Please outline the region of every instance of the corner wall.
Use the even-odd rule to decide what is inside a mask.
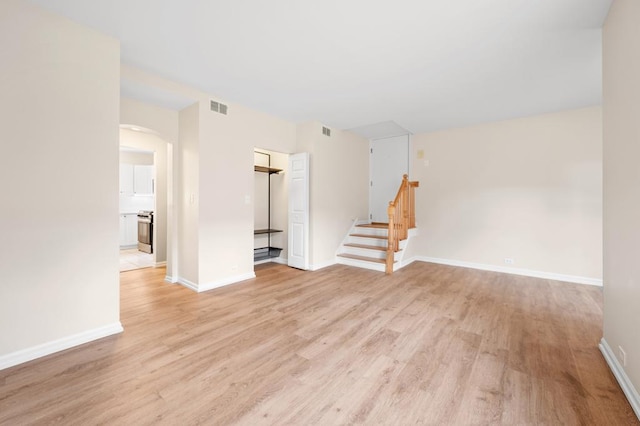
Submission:
[[[640,81],[640,2],[633,0],[617,0],[613,2],[603,29],[604,159],[604,326],[603,347],[614,372],[635,409],[636,414],[640,417],[640,341],[640,264],[639,260],[640,248]],[[626,366],[620,354],[620,347],[626,352]]]
[[[199,268],[199,292],[255,276],[253,259],[254,237],[254,148],[258,147],[276,152],[291,153],[295,148],[295,124],[236,104],[228,103],[228,115],[211,112],[208,100],[199,102],[199,223]]]
[[[322,135],[322,124],[314,122],[297,125],[297,152],[310,152],[310,269],[318,269],[335,263],[335,254],[355,219],[367,219],[369,206],[369,141],[351,132],[331,129],[331,137]]]
[[[473,264],[501,270],[508,269],[595,284],[602,282],[602,140],[601,107],[592,107],[413,136],[412,169],[411,180],[421,181],[416,196],[417,222],[420,234],[411,244],[411,256],[456,264]],[[505,258],[514,260],[514,264],[505,264]]]
[[[2,199],[0,269],[0,369],[120,331],[119,317],[118,228],[118,147],[120,58],[118,41],[21,1],[7,0],[0,3],[0,50],[3,56],[0,72],[0,126],[2,130],[2,154],[0,158],[0,180]]]
[[[177,200],[178,223],[177,236],[177,252],[178,258],[177,267],[173,272],[172,281],[179,281],[196,291],[199,279],[199,211],[200,196],[199,192],[200,148],[200,122],[199,115],[200,105],[197,103],[179,112],[179,142],[178,152],[173,156],[177,161],[179,170]]]

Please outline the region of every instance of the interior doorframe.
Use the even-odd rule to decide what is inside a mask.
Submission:
[[[369,223],[372,219],[373,207],[372,185],[373,175],[373,163],[372,158],[373,142],[377,140],[390,138],[395,137],[404,136],[406,135],[408,140],[407,147],[407,167],[409,176],[412,176],[413,169],[413,165],[411,160],[412,156],[411,154],[413,151],[413,142],[412,133],[403,133],[399,134],[381,137],[379,138],[369,139],[369,190],[368,194],[369,198],[368,207],[368,216],[367,220]]]

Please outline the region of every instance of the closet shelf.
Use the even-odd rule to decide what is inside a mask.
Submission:
[[[275,168],[264,166],[255,165],[254,168],[255,171],[264,173],[275,174],[282,172],[284,170]]]
[[[254,249],[254,261],[259,261],[278,257],[282,250],[281,248],[271,247],[262,247]]]
[[[283,232],[283,230],[273,229],[257,229],[255,230],[254,231],[254,235],[265,234],[269,234],[274,233]]]

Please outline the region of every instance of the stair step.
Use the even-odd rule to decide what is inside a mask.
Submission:
[[[384,229],[388,229],[388,223],[372,222],[374,223],[368,224],[364,224],[356,225],[356,227],[367,228]]]
[[[367,234],[360,234],[357,233],[353,234],[348,234],[353,237],[370,238],[386,240],[388,239],[387,236],[383,236]]]
[[[387,249],[386,247],[382,246],[377,246],[362,244],[350,243],[346,243],[342,245],[344,246],[356,248],[366,249],[382,251],[386,251]]]
[[[375,263],[385,264],[386,263],[385,259],[372,258],[370,257],[355,255],[343,253],[342,253],[337,255],[337,256],[347,258]]]

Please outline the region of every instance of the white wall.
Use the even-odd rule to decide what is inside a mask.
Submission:
[[[167,237],[169,232],[168,225],[168,169],[168,143],[154,134],[134,131],[125,129],[120,129],[120,145],[154,152],[149,156],[154,165],[155,175],[155,197],[150,197],[152,205],[151,209],[154,210],[154,258],[155,262],[163,262],[167,261]],[[133,153],[121,152],[121,163],[124,162],[122,156]],[[128,197],[131,198],[147,198],[145,197]],[[120,205],[122,206],[122,197]]]
[[[120,124],[135,126],[148,129],[157,132],[158,136],[168,143],[177,144],[179,137],[179,112],[127,98],[121,98],[120,103]]]
[[[411,244],[411,255],[504,267],[510,267],[574,277],[584,277],[597,281],[602,278],[602,143],[601,108],[594,107],[413,136],[412,171],[411,179],[420,181],[416,199],[417,221],[420,234]],[[505,265],[504,258],[514,259],[514,265]],[[424,159],[417,159],[419,150],[424,154]]]
[[[369,141],[350,132],[331,128],[331,137],[323,136],[321,123],[313,122],[299,124],[297,128],[298,152],[310,152],[310,268],[315,269],[335,263],[335,254],[351,225],[355,219],[368,219],[369,181]]]
[[[2,154],[0,158],[0,183],[2,196],[0,266],[0,367],[108,334],[119,331],[118,209],[119,42],[21,1],[6,0],[0,3],[0,49],[2,56],[0,75],[0,126],[2,133]],[[40,344],[39,351],[31,351]]]
[[[615,0],[612,5],[603,30],[604,52],[603,56],[604,136],[604,338],[615,354],[619,355],[618,346],[622,347],[627,353],[627,364],[624,369],[636,391],[640,391],[640,308],[640,121],[640,26],[638,22],[640,15],[640,2],[633,0]],[[636,405],[636,413],[640,416],[640,405]]]
[[[197,285],[199,278],[199,211],[198,206],[200,201],[199,192],[199,171],[200,167],[199,156],[200,136],[199,105],[197,103],[179,112],[179,118],[180,122],[179,133],[180,144],[173,158],[177,160],[179,170],[177,204],[178,221],[177,240],[177,267],[173,272],[172,280],[176,281],[180,279]]]

